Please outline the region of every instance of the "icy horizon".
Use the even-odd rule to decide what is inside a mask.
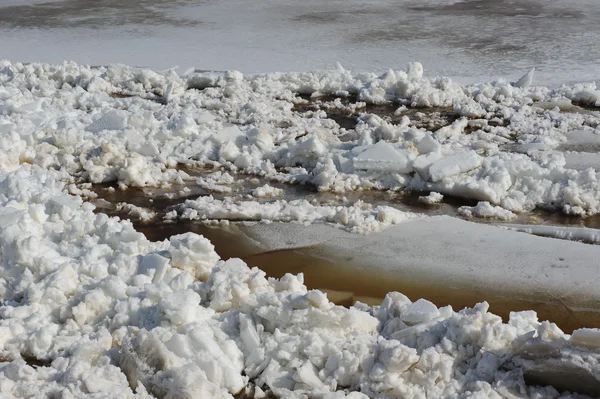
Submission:
[[[89,65],[119,63],[163,70],[179,66],[179,72],[194,67],[207,70],[238,70],[247,73],[326,70],[334,68],[337,62],[356,72],[398,69],[415,60],[422,62],[430,75],[450,77],[464,83],[488,81],[500,78],[517,79],[516,75],[536,66],[538,83],[551,86],[597,79],[600,51],[593,44],[600,32],[597,22],[600,12],[599,7],[587,0],[568,1],[564,0],[545,1],[533,0],[417,1],[319,1],[299,2],[272,0],[249,4],[241,0],[212,1],[134,2],[90,3],[64,0],[44,2],[19,0],[0,5],[0,55],[13,61],[59,63],[66,59]]]

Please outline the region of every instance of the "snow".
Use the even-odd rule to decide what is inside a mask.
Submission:
[[[429,205],[439,203],[443,200],[443,195],[439,193],[435,192],[430,192],[430,194],[426,196],[419,196],[418,201]]]
[[[94,68],[71,63],[56,65],[0,62],[0,393],[16,397],[200,397],[231,398],[244,392],[267,393],[280,397],[364,398],[431,397],[560,397],[557,388],[525,384],[527,372],[547,376],[561,367],[591,380],[584,393],[596,392],[600,361],[597,330],[585,329],[569,335],[530,311],[512,313],[507,323],[489,311],[486,301],[458,311],[391,291],[378,306],[337,306],[322,292],[305,287],[302,274],[273,279],[239,259],[221,260],[208,239],[191,232],[159,242],[148,241],[130,222],[99,213],[85,200],[91,183],[112,182],[124,187],[167,187],[195,179],[203,188],[231,194],[235,175],[259,176],[277,183],[311,184],[323,192],[424,189],[432,200],[449,194],[483,201],[463,210],[477,216],[507,217],[539,207],[555,207],[569,214],[590,215],[600,213],[600,190],[596,168],[574,169],[559,148],[569,141],[568,132],[586,130],[599,116],[538,108],[533,102],[555,103],[577,100],[584,87],[516,87],[503,81],[463,86],[444,78],[426,76],[420,63],[383,73],[356,73],[340,68],[331,72],[262,74],[191,72],[185,76],[117,65]],[[546,238],[444,216],[426,217],[387,206],[363,203],[335,205],[308,202],[203,196],[175,207],[168,217],[195,220],[239,219],[254,222],[239,226],[256,242],[273,251],[311,245],[343,258],[346,265],[422,283],[433,277],[456,289],[467,290],[477,285],[487,292],[536,300],[543,294],[569,307],[589,308],[597,304],[597,246]],[[353,140],[341,141],[343,130],[322,111],[300,112],[293,108],[299,94],[322,96],[354,93],[361,102],[444,107],[457,111],[459,118],[436,132],[414,126],[407,115],[398,125],[366,111],[359,116]],[[486,121],[508,121],[503,127],[480,123],[475,131],[465,134],[465,121],[474,114]],[[178,165],[213,167],[217,172],[193,178]],[[276,195],[278,191],[269,185],[254,189],[254,197]],[[143,217],[145,209],[122,203],[121,209]],[[521,153],[509,150],[516,143],[536,145]],[[572,383],[562,390],[579,388]]]
[[[314,205],[306,200],[293,200],[289,201],[281,200],[265,203],[254,201],[243,201],[237,202],[229,198],[221,201],[210,196],[204,196],[194,200],[187,200],[180,206],[176,208],[176,214],[169,214],[168,219],[177,218],[187,220],[227,220],[258,221],[266,223],[276,222],[296,222],[305,224],[316,223],[326,223],[350,231],[360,233],[375,232],[410,219],[422,217],[417,214],[403,212],[389,206],[375,206],[359,201],[349,206]]]
[[[466,217],[470,217],[493,218],[501,220],[509,220],[513,219],[517,217],[517,215],[510,211],[501,207],[492,205],[486,201],[480,201],[474,206],[462,206],[458,208],[457,213]]]

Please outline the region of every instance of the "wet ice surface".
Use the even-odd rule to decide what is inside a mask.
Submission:
[[[557,293],[548,288],[525,295],[521,289],[512,295],[503,289],[465,278],[466,285],[452,285],[447,279],[441,286],[439,276],[421,275],[416,264],[429,262],[430,254],[422,253],[411,271],[386,272],[376,260],[360,263],[350,249],[356,245],[349,241],[342,251],[329,246],[326,241],[304,245],[301,241],[295,242],[294,231],[305,228],[301,224],[287,228],[270,225],[260,228],[250,219],[188,221],[184,220],[175,221],[163,220],[165,213],[187,200],[210,195],[218,199],[230,198],[239,201],[256,201],[267,203],[277,199],[293,200],[305,199],[316,205],[348,205],[360,200],[373,205],[387,205],[403,211],[420,213],[430,216],[463,217],[457,210],[463,205],[475,205],[476,201],[447,196],[438,204],[428,205],[418,200],[423,192],[388,192],[375,190],[340,194],[318,191],[309,185],[282,184],[253,176],[235,175],[235,183],[229,185],[230,192],[215,191],[201,186],[195,180],[163,189],[150,188],[121,190],[112,185],[96,185],[93,190],[99,196],[91,201],[98,206],[98,211],[132,220],[137,230],[145,234],[148,239],[158,241],[189,231],[201,234],[211,241],[222,258],[240,258],[249,264],[258,266],[270,276],[280,278],[287,273],[303,273],[308,288],[324,290],[335,303],[349,306],[358,301],[377,305],[388,292],[399,291],[412,298],[425,298],[439,305],[449,304],[456,308],[464,308],[484,300],[490,303],[493,312],[507,319],[510,312],[531,309],[536,311],[541,319],[550,319],[566,331],[584,327],[600,326],[600,314],[588,304],[582,305],[580,293]],[[505,226],[518,231],[559,238],[554,232],[556,226],[600,228],[600,217],[580,218],[547,211],[537,211],[530,214],[524,214]],[[286,231],[290,237],[289,248],[271,250],[273,242],[265,232],[271,230],[269,226]],[[114,205],[127,203],[156,212],[155,217],[146,221]],[[275,197],[261,198],[252,197],[252,192],[266,183],[282,192]],[[200,168],[184,168],[190,175],[203,179],[222,171]],[[452,258],[446,238],[438,232],[432,246]],[[481,264],[482,253],[459,250],[467,255],[465,264]],[[569,270],[570,262],[563,257],[554,259],[553,270]],[[589,242],[589,235],[575,236],[563,238],[598,244],[599,240]],[[477,220],[487,225],[496,225],[505,223],[494,218]],[[508,252],[516,250],[504,241]],[[432,238],[429,232],[422,237],[424,241]],[[411,257],[404,250],[403,257]],[[529,252],[537,247],[529,246]]]
[[[460,218],[467,217],[458,210],[463,206],[475,206],[477,201],[445,195],[439,203],[427,204],[420,200],[427,192],[410,191],[400,192],[371,190],[340,193],[320,192],[310,185],[281,183],[260,177],[232,173],[233,181],[224,185],[210,186],[205,183],[227,170],[190,167],[182,167],[192,178],[183,184],[161,189],[149,188],[120,190],[114,185],[96,185],[94,190],[100,197],[94,200],[100,211],[134,220],[137,229],[153,240],[162,240],[186,231],[193,231],[209,238],[222,258],[239,257],[250,264],[256,265],[273,277],[281,277],[286,273],[304,273],[307,287],[325,290],[336,304],[352,305],[356,300],[377,305],[388,291],[400,291],[412,298],[426,298],[439,305],[450,304],[457,308],[464,308],[484,299],[490,302],[493,312],[506,318],[511,310],[534,309],[542,319],[551,319],[567,331],[586,326],[600,326],[600,317],[596,311],[578,303],[579,297],[573,294],[561,295],[546,290],[531,297],[513,296],[506,293],[492,293],[486,286],[450,287],[432,283],[437,278],[429,278],[429,282],[412,278],[405,274],[388,275],[374,274],[361,268],[352,262],[353,256],[339,257],[328,247],[308,245],[279,250],[267,250],[260,245],[269,245],[268,240],[257,243],[252,219],[229,218],[227,224],[209,217],[199,222],[182,220],[174,221],[163,220],[166,213],[186,201],[211,195],[217,200],[254,201],[265,203],[283,199],[287,201],[304,199],[315,205],[348,206],[360,200],[374,206],[385,205],[404,211],[433,216],[447,215]],[[346,131],[340,134],[341,139],[354,140],[354,130],[361,115],[365,113],[377,115],[392,123],[400,123],[403,116],[408,116],[415,127],[436,131],[455,122],[458,117],[451,108],[437,107],[422,108],[402,107],[397,104],[357,105],[356,99],[349,97],[343,99],[325,96],[318,98],[299,97],[294,107],[295,112],[308,115],[312,112],[324,112]],[[578,230],[568,230],[568,235],[560,228],[600,229],[600,217],[577,217],[550,210],[538,209],[521,215],[508,222],[494,218],[467,218],[484,224],[501,225],[513,230],[538,235],[599,244],[600,236],[582,233]],[[579,162],[597,145],[598,137],[593,131],[580,130],[567,133],[567,141],[555,150],[566,151]],[[146,221],[122,208],[115,208],[115,204],[127,203],[151,210],[155,218]],[[589,116],[592,125],[599,114],[595,107],[586,109],[577,106],[567,106],[560,111]],[[268,185],[279,191],[275,196],[259,197],[252,196],[256,189]],[[532,149],[516,143],[507,150],[526,153]],[[468,134],[480,127],[475,119],[463,131]],[[498,117],[491,125],[501,126],[510,122]],[[557,259],[557,271],[564,267],[564,260]],[[544,104],[539,104],[540,110],[545,109]]]
[[[537,82],[547,84],[596,79],[600,50],[595,40],[600,32],[600,8],[596,2],[585,0],[479,0],[459,2],[447,1],[316,1],[296,2],[271,0],[255,4],[241,0],[211,1],[178,0],[172,1],[147,0],[134,2],[65,0],[44,2],[19,0],[3,2],[0,12],[1,57],[22,61],[40,61],[59,62],[65,59],[91,64],[124,63],[165,69],[179,65],[183,69],[191,66],[211,70],[239,69],[245,72],[255,72],[320,69],[333,67],[337,61],[354,70],[382,70],[404,66],[408,61],[421,60],[431,74],[456,77],[463,81],[482,81],[500,77],[515,79],[521,71],[535,66],[538,71]]]

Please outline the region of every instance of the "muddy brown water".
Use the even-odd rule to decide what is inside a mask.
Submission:
[[[380,271],[354,268],[344,263],[343,256],[325,257],[308,247],[265,252],[237,229],[235,224],[215,226],[199,222],[180,221],[167,223],[161,221],[165,211],[186,200],[208,195],[221,199],[227,196],[243,200],[254,188],[267,183],[284,191],[283,200],[304,199],[319,204],[337,205],[350,204],[360,200],[375,205],[389,205],[401,210],[432,215],[449,215],[460,218],[456,210],[463,205],[474,206],[478,201],[446,196],[441,204],[427,205],[418,201],[418,197],[429,192],[389,192],[375,191],[349,192],[342,195],[326,192],[318,192],[313,186],[284,184],[252,176],[237,176],[231,193],[221,194],[208,191],[193,181],[163,189],[152,188],[119,190],[109,185],[96,185],[94,190],[104,202],[97,210],[126,218],[130,217],[115,210],[113,205],[123,202],[150,209],[157,213],[157,220],[148,223],[132,220],[137,230],[145,234],[148,239],[158,241],[189,231],[203,235],[211,241],[222,259],[240,258],[251,266],[258,266],[271,277],[279,278],[288,273],[302,273],[308,289],[320,289],[328,293],[329,298],[339,305],[350,306],[358,301],[377,306],[388,292],[399,290],[413,300],[424,297],[439,306],[451,305],[456,311],[485,300],[490,304],[490,310],[507,320],[509,312],[532,309],[538,313],[540,320],[551,320],[567,332],[583,327],[600,327],[600,313],[593,309],[572,309],[561,299],[548,296],[536,299],[497,295],[475,286],[470,289],[453,288],[443,284],[426,284],[390,275]],[[403,115],[409,115],[412,121],[422,121],[429,129],[453,122],[456,118],[448,108],[428,109],[410,108],[400,113],[395,113],[399,104],[368,105],[364,111],[387,117],[393,122]],[[600,217],[583,218],[565,215],[548,208],[520,216],[512,223],[525,224],[540,224],[600,228]],[[347,129],[353,129],[357,122],[357,115],[329,107],[328,116]],[[294,108],[299,112],[322,109],[326,103],[333,101],[332,97],[323,97],[316,100],[305,97]],[[185,171],[193,177],[209,176],[215,170],[186,167]],[[351,96],[341,102],[345,106],[357,100]],[[261,202],[274,200],[252,198]],[[479,220],[483,223],[493,223],[494,221]]]
[[[188,222],[184,223],[136,225],[136,229],[146,235],[148,239],[155,241],[166,239],[172,235],[190,231],[204,236],[212,242],[217,252],[223,259],[240,258],[249,265],[258,267],[270,277],[279,278],[288,273],[296,274],[303,273],[306,286],[310,289],[319,289],[325,291],[332,302],[345,306],[351,306],[357,301],[378,306],[388,292],[399,291],[414,301],[422,297],[440,306],[450,305],[456,310],[474,306],[478,302],[487,301],[490,305],[490,311],[501,316],[506,322],[511,311],[536,310],[540,320],[549,320],[556,323],[565,332],[584,327],[600,327],[600,312],[588,309],[573,309],[565,303],[568,298],[559,298],[544,297],[536,300],[491,294],[487,289],[474,286],[469,290],[447,286],[443,282],[428,284],[400,278],[382,271],[361,269],[347,266],[339,257],[327,259],[309,247],[266,252],[262,252],[234,228],[209,226],[200,222]]]
[[[203,235],[212,242],[222,259],[240,258],[250,265],[259,267],[270,277],[279,278],[288,273],[296,274],[303,273],[305,283],[309,289],[319,289],[326,292],[331,300],[339,305],[350,306],[358,301],[377,306],[388,292],[397,291],[407,295],[412,301],[424,297],[439,306],[451,305],[456,311],[483,301],[490,303],[490,311],[501,316],[506,321],[511,311],[534,310],[538,313],[540,320],[551,320],[566,332],[583,327],[600,327],[600,312],[588,309],[573,309],[560,299],[547,296],[537,299],[497,295],[475,286],[468,290],[450,287],[442,283],[423,284],[380,271],[349,267],[342,256],[326,257],[309,247],[266,252],[241,232],[236,226],[245,226],[244,222],[215,225],[194,221],[163,222],[159,219],[148,223],[132,220],[136,229],[153,241],[161,241],[177,234],[192,232]],[[148,189],[108,190],[104,187],[96,187],[96,192],[109,203],[127,202],[160,212],[187,199],[209,194],[205,190],[190,183],[187,192],[175,189]],[[363,192],[359,193],[348,193],[344,200],[352,202],[358,199],[375,204],[386,204],[405,210],[420,212],[432,215],[449,214],[456,216],[457,206],[475,204],[459,198],[445,197],[445,203],[433,207],[422,204],[417,200],[419,193],[407,193]],[[285,199],[304,198],[324,203],[343,203],[340,197],[330,193],[319,193],[308,187],[268,182],[272,185],[286,189]],[[537,222],[579,225],[584,222],[592,227],[600,227],[600,218],[582,219],[549,212],[539,211],[535,217]],[[252,184],[247,181],[236,186],[239,191],[232,194],[241,195],[264,181]],[[100,211],[126,218],[130,217],[106,207]],[[519,223],[531,221],[523,217]],[[175,191],[184,194],[172,196]]]

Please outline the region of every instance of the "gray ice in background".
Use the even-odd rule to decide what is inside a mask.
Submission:
[[[0,4],[0,59],[28,62],[60,62],[66,59],[92,65],[119,63],[150,67],[160,70],[180,66],[179,73],[191,67],[209,70],[237,69],[246,72],[303,71],[334,68],[336,62],[353,71],[383,71],[389,69],[403,69],[409,61],[422,61],[427,76],[441,75],[455,78],[461,82],[485,81],[498,78],[515,79],[535,65],[537,71],[535,83],[551,85],[594,80],[598,77],[600,56],[600,2],[593,0],[312,0],[177,0],[2,0]]]

